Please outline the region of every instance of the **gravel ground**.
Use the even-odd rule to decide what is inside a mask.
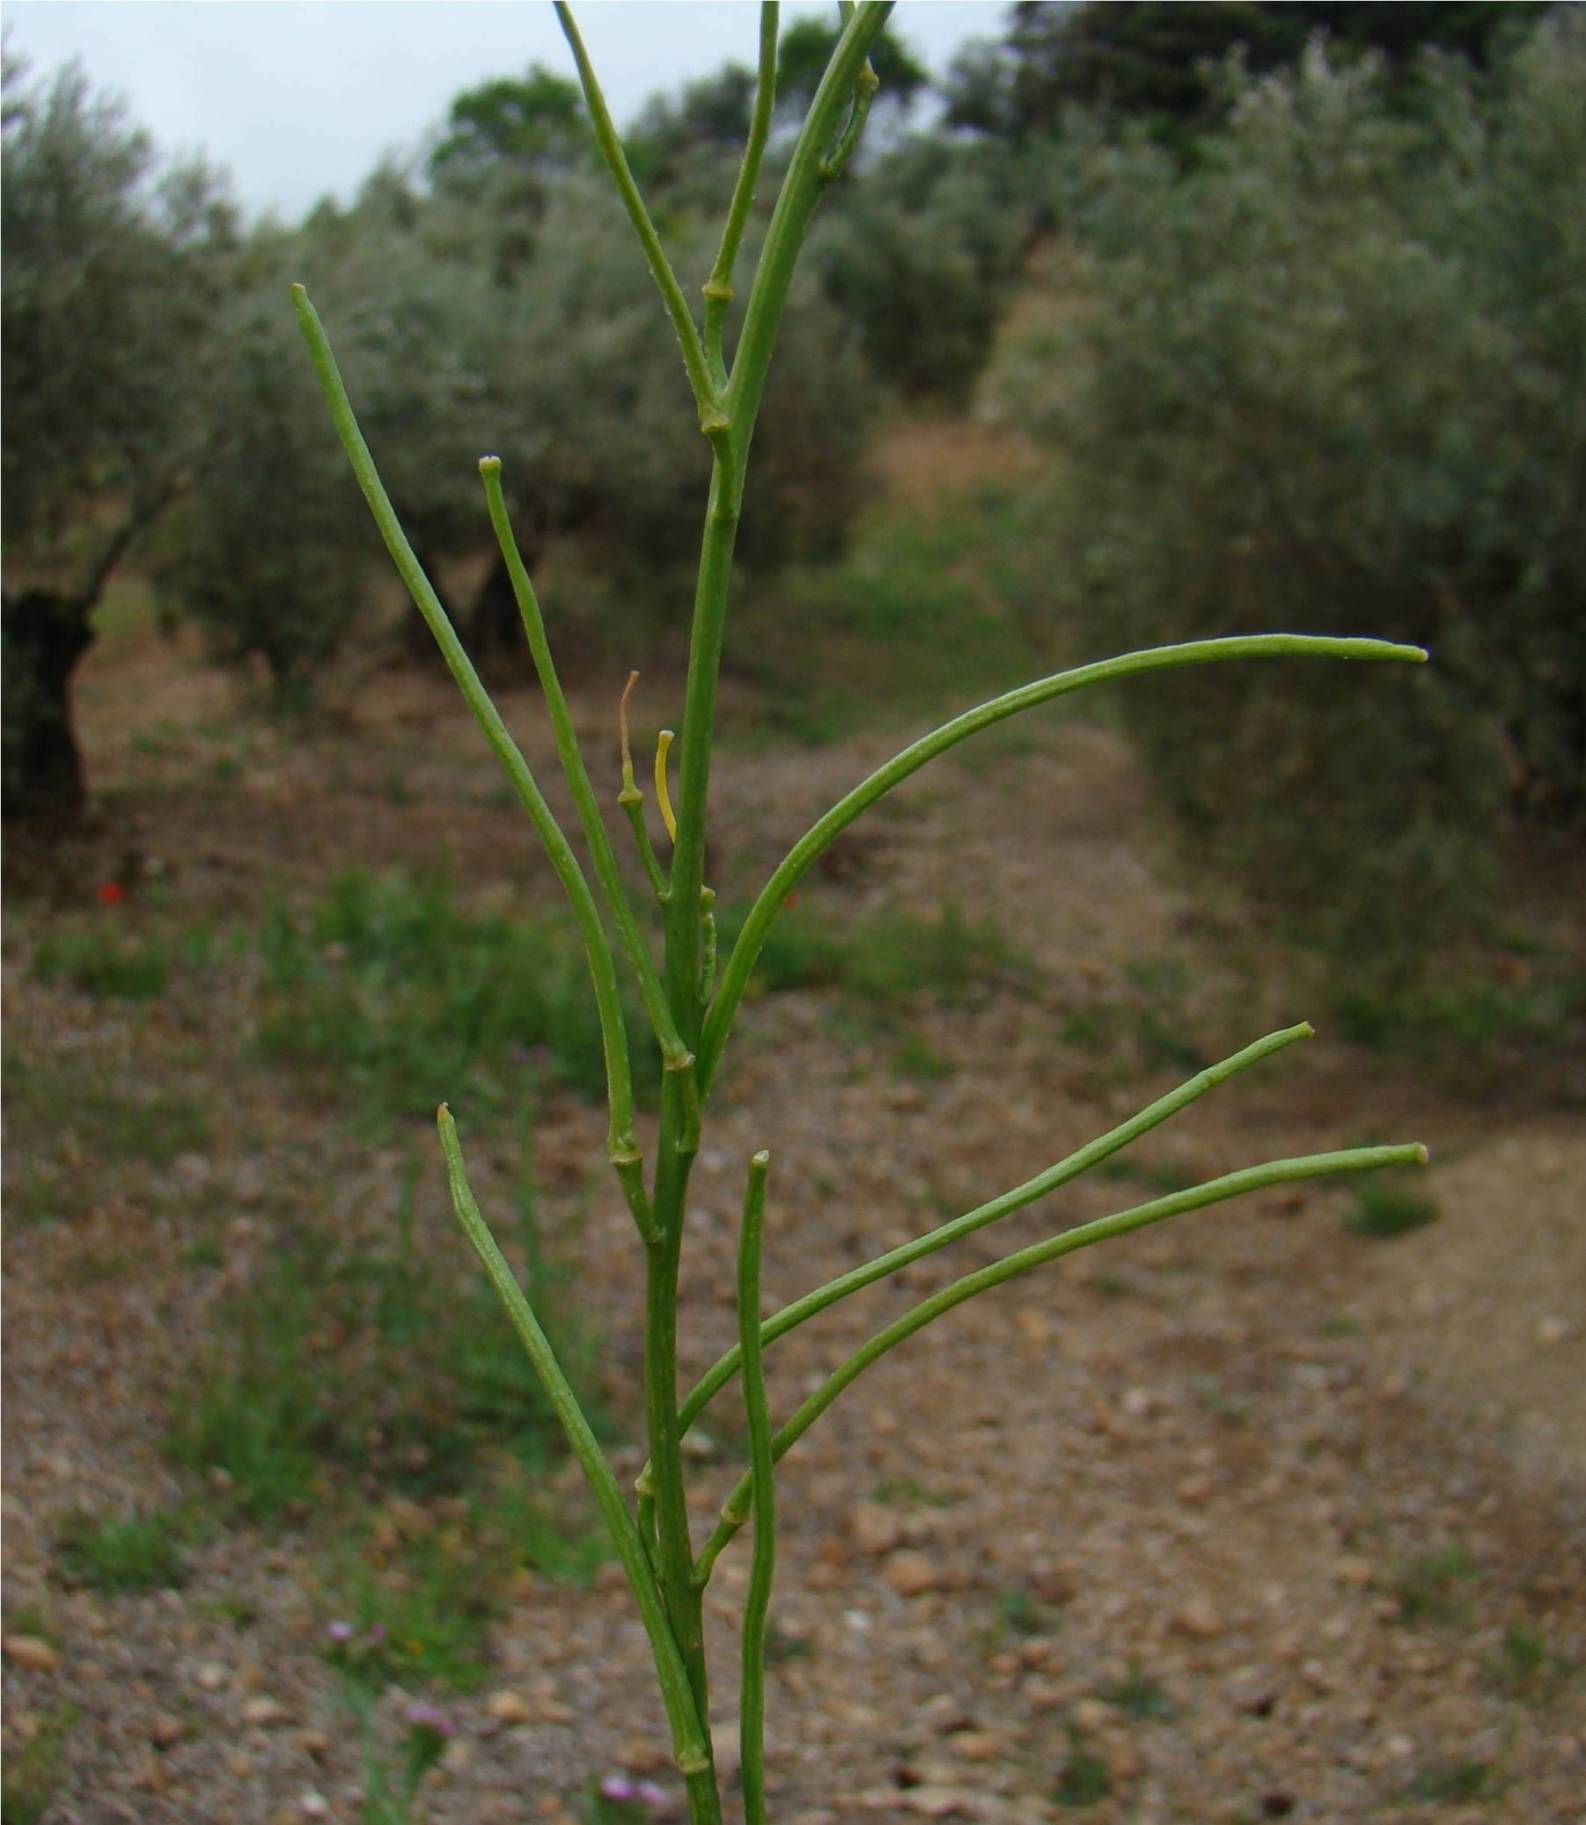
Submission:
[[[1585,1818],[1586,1496],[1586,1148],[1575,1116],[1455,1098],[1391,1064],[1320,1040],[1228,1085],[1139,1149],[1150,1173],[1198,1177],[1374,1132],[1429,1142],[1440,1223],[1388,1244],[1347,1234],[1339,1188],[1272,1191],[1074,1258],[962,1309],[875,1368],[785,1462],[770,1697],[771,1802],[780,1825],[866,1820],[1323,1821],[1563,1822]],[[82,1161],[95,1195],[73,1224],[12,1228],[5,1259],[6,1753],[14,1771],[53,1729],[63,1737],[51,1825],[277,1825],[361,1818],[360,1750],[324,1656],[323,1538],[312,1516],[275,1538],[218,1528],[194,1548],[183,1588],[114,1599],[61,1583],[51,1544],[64,1511],[146,1508],[184,1494],[160,1444],[224,1297],[269,1262],[276,1209],[296,1184],[338,1183],[348,1224],[382,1222],[402,1158],[366,1147],[248,1055],[248,983],[195,1006],[176,993],[125,1015],[28,977],[27,958],[53,908],[132,854],[192,912],[255,913],[271,881],[316,879],[338,862],[447,858],[459,879],[503,895],[545,890],[441,683],[384,675],[311,739],[260,736],[223,800],[187,788],[214,751],[189,733],[151,754],[138,732],[224,718],[224,687],[187,650],[152,644],[94,656],[80,694],[96,777],[120,786],[113,813],[53,881],[15,894],[7,950],[8,1031],[19,1057],[81,1054],[170,1085],[225,1086],[207,1144],[161,1169]],[[887,1037],[843,1023],[827,995],[768,996],[746,1010],[699,1161],[683,1310],[685,1376],[701,1371],[732,1334],[731,1263],[743,1158],[774,1150],[767,1306],[1027,1176],[1184,1075],[1075,1042],[1073,1016],[1131,997],[1131,959],[1181,958],[1191,978],[1175,1016],[1234,1045],[1290,1019],[1212,959],[1200,919],[1155,869],[1141,781],[1113,732],[1053,715],[1012,743],[913,781],[808,891],[852,911],[956,902],[995,918],[1039,970],[965,1009],[920,1002],[909,1022],[941,1069],[902,1076]],[[484,1689],[446,1703],[460,1726],[422,1792],[431,1825],[568,1819],[583,1784],[622,1769],[675,1795],[641,1630],[611,1567],[585,1591],[520,1576],[494,1633]],[[812,753],[740,747],[723,754],[716,878],[729,890],[754,881],[821,807],[897,745],[870,734]],[[770,1353],[773,1407],[783,1410],[880,1322],[971,1265],[1153,1191],[1096,1176],[796,1332]],[[606,1397],[634,1436],[638,1267],[625,1215],[601,1185],[578,1233],[579,1294],[602,1337]],[[600,1117],[572,1102],[549,1109],[535,1151],[551,1204],[572,1205],[600,1148]],[[719,1741],[732,1759],[736,1619],[746,1559],[732,1551],[709,1595]],[[702,1528],[736,1472],[736,1422],[694,1467]],[[447,1524],[445,1504],[387,1504],[392,1547]],[[185,1260],[196,1207],[222,1240],[213,1266]],[[487,1209],[503,1196],[490,1147],[476,1174]],[[421,1186],[420,1221],[445,1228],[434,1176]],[[1517,1640],[1546,1644],[1541,1665],[1516,1671]],[[579,714],[602,741],[607,709],[597,692]],[[536,728],[528,697],[510,697],[514,726]],[[390,1693],[381,1726],[394,1732],[405,1695]]]

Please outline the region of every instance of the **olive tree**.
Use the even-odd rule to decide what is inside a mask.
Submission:
[[[70,679],[93,638],[93,614],[117,566],[191,484],[214,430],[202,403],[215,352],[210,330],[234,237],[232,215],[213,176],[199,164],[162,168],[146,135],[129,123],[119,103],[93,92],[79,68],[68,68],[47,85],[31,85],[20,66],[6,73],[0,232],[5,268],[0,335],[3,339],[4,640],[4,800],[7,814],[67,818],[82,808],[85,780],[70,713]]]
[[[1131,641],[1286,628],[1298,621],[1393,629],[1434,649],[1440,662],[1390,703],[1368,688],[1344,695],[1313,676],[1249,684],[1226,674],[1192,697],[1166,689],[1131,699],[1130,718],[1195,855],[1240,869],[1255,901],[1285,930],[1325,941],[1335,957],[1400,971],[1429,938],[1478,918],[1501,838],[1517,817],[1586,813],[1586,541],[1586,247],[1579,201],[1586,187],[1586,28],[1571,13],[1543,24],[1488,88],[1451,63],[1425,71],[1426,107],[1407,116],[1371,62],[1340,67],[1316,50],[1291,77],[1234,80],[1229,125],[1188,174],[1150,145],[1074,136],[1063,207],[1072,256],[1059,262],[1045,325],[1010,341],[997,384],[1003,400],[1066,458],[1054,525],[1062,575],[1092,636]],[[1278,810],[1285,780],[1338,807],[1321,821]]]

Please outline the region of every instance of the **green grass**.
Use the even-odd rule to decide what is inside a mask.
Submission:
[[[1579,1670],[1575,1664],[1555,1654],[1541,1631],[1521,1624],[1506,1629],[1497,1651],[1487,1659],[1484,1669],[1486,1683],[1506,1699],[1544,1703]]]
[[[1441,1211],[1434,1199],[1389,1178],[1377,1178],[1365,1181],[1353,1190],[1351,1207],[1345,1218],[1345,1225],[1352,1233],[1381,1240],[1394,1239],[1428,1226],[1438,1220]]]
[[[1001,985],[1028,979],[1030,966],[992,920],[969,920],[958,907],[949,903],[931,918],[891,909],[846,925],[818,907],[802,903],[784,909],[771,927],[756,966],[756,981],[768,992],[834,988],[860,1002],[885,1009],[899,1007],[918,997],[957,1006],[976,1002]],[[722,946],[728,949],[741,926],[741,914],[723,918]]]
[[[1431,1764],[1419,1771],[1409,1789],[1410,1797],[1427,1804],[1451,1804],[1492,1797],[1494,1769],[1493,1763],[1468,1760],[1450,1760]]]
[[[953,1506],[959,1500],[955,1496],[931,1489],[912,1476],[903,1475],[886,1478],[874,1488],[872,1498],[877,1504],[916,1507],[941,1508]]]
[[[1161,956],[1135,959],[1124,966],[1121,988],[1107,1002],[1070,1008],[1058,1029],[1061,1040],[1098,1058],[1120,1053],[1130,1056],[1130,1064],[1147,1071],[1174,1071],[1182,1075],[1202,1069],[1212,1060],[1210,1052],[1190,1036],[1196,1026],[1189,1006],[1195,984],[1190,967],[1181,957]]]
[[[1111,1793],[1111,1783],[1105,1762],[1087,1748],[1078,1734],[1071,1732],[1071,1751],[1058,1776],[1054,1795],[1059,1805],[1067,1808],[1081,1809],[1097,1804]]]
[[[523,1351],[486,1283],[456,1253],[429,1255],[413,1238],[414,1178],[409,1174],[398,1193],[389,1247],[341,1246],[322,1230],[306,1227],[280,1238],[265,1279],[237,1294],[219,1315],[215,1333],[223,1341],[196,1378],[198,1392],[178,1404],[167,1444],[174,1458],[209,1477],[219,1506],[247,1520],[271,1525],[342,1491],[376,1486],[421,1496],[465,1490],[484,1461],[505,1448],[530,1463],[548,1462],[564,1449],[560,1428]],[[519,1186],[520,1232],[537,1298],[566,1371],[586,1383],[593,1348],[573,1305],[562,1269],[544,1260],[526,1188]]]
[[[1029,534],[1041,508],[1029,490],[989,484],[925,510],[902,504],[882,505],[863,515],[841,560],[790,569],[746,605],[747,638],[741,664],[759,686],[751,720],[722,730],[726,739],[825,746],[864,728],[963,708],[1057,665],[1057,622],[1039,610],[1048,596]]]
[[[65,1741],[79,1714],[76,1705],[63,1701],[45,1713],[26,1742],[8,1754],[0,1784],[0,1825],[37,1825],[44,1817],[62,1777]]]
[[[1101,1696],[1126,1715],[1138,1721],[1168,1721],[1176,1715],[1176,1707],[1159,1681],[1132,1663],[1124,1680],[1102,1690]]]
[[[1586,1041],[1586,974],[1576,957],[1548,943],[1510,938],[1499,957],[1464,961],[1421,986],[1391,994],[1355,989],[1335,995],[1331,1010],[1338,1032],[1359,1045],[1406,1055],[1446,1076],[1486,1075],[1506,1059],[1566,1056]]]
[[[1250,1418],[1249,1403],[1229,1392],[1217,1376],[1207,1373],[1196,1373],[1189,1376],[1188,1385],[1192,1396],[1202,1409],[1228,1424],[1236,1426],[1247,1424]]]
[[[260,1044],[268,1057],[316,1068],[332,1093],[342,1093],[378,1121],[432,1114],[440,1101],[453,1101],[478,1121],[520,1104],[526,1086],[544,1079],[596,1100],[604,1094],[605,1080],[599,1030],[581,945],[567,923],[538,918],[515,921],[467,911],[439,878],[351,871],[339,875],[313,904],[300,910],[274,907],[259,938],[265,979]],[[636,1080],[650,1084],[649,1048],[635,1044]],[[628,1013],[634,1037],[645,1031],[635,1003]]]
[[[357,1551],[342,1550],[329,1562],[326,1584],[334,1618],[353,1630],[348,1642],[324,1636],[325,1656],[350,1678],[367,1688],[433,1686],[463,1693],[477,1689],[488,1677],[488,1633],[510,1600],[513,1574],[522,1568],[554,1583],[586,1586],[611,1553],[607,1538],[587,1505],[574,1512],[549,1504],[531,1471],[511,1465],[469,1497],[461,1517],[404,1537],[398,1553],[391,1554],[376,1532]]]
[[[944,1081],[956,1073],[957,1067],[953,1060],[936,1051],[917,1033],[907,1032],[897,1045],[893,1057],[893,1070],[898,1076],[919,1083]]]
[[[169,979],[171,960],[166,946],[158,940],[128,938],[102,929],[82,928],[49,934],[40,942],[32,961],[32,975],[45,982],[63,981],[83,993],[102,998],[149,1000],[164,994]]]
[[[181,1543],[187,1530],[183,1516],[167,1510],[123,1518],[97,1518],[83,1511],[74,1511],[63,1519],[56,1532],[55,1559],[57,1573],[63,1582],[87,1587],[108,1595],[123,1595],[153,1590],[178,1588],[186,1581],[187,1569]]]
[[[1400,1605],[1399,1619],[1406,1624],[1461,1624],[1469,1618],[1467,1608],[1459,1595],[1460,1588],[1478,1578],[1478,1568],[1462,1545],[1455,1543],[1431,1553],[1418,1556],[1400,1565],[1393,1589]]]
[[[1027,1638],[1050,1633],[1062,1627],[1063,1620],[1059,1610],[1041,1601],[1021,1584],[1004,1588],[998,1595],[997,1608],[998,1630],[1003,1637]]]
[[[115,1072],[95,1059],[46,1054],[7,1045],[4,1060],[4,1104],[7,1142],[28,1165],[8,1191],[7,1208],[19,1221],[41,1225],[78,1218],[91,1208],[106,1170],[132,1162],[163,1169],[184,1153],[203,1151],[210,1140],[207,1110],[196,1100],[153,1088],[136,1072]]]

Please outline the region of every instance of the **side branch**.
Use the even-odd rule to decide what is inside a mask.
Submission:
[[[761,1150],[751,1160],[743,1210],[738,1269],[738,1319],[750,1461],[750,1490],[754,1523],[752,1568],[743,1610],[740,1703],[740,1749],[745,1825],[765,1825],[764,1696],[766,1630],[775,1561],[776,1531],[771,1430],[760,1344],[760,1273],[769,1153]]]
[[[455,1214],[475,1250],[540,1381],[590,1485],[635,1596],[656,1663],[672,1735],[674,1756],[683,1774],[693,1776],[709,1766],[709,1752],[689,1681],[667,1617],[646,1550],[614,1475],[536,1317],[484,1219],[468,1183],[456,1126],[444,1104],[438,1112],[438,1124]]]
[[[599,913],[579,863],[523,757],[467,655],[402,528],[359,427],[330,343],[304,287],[297,283],[290,290],[331,417],[351,467],[393,561],[486,740],[501,763],[530,818],[572,906],[586,952],[600,1020],[610,1115],[607,1150],[633,1206],[635,1184],[642,1201],[642,1162],[634,1131],[630,1061],[613,960]]]
[[[1085,1224],[962,1277],[888,1326],[858,1350],[811,1395],[774,1437],[773,1454],[779,1460],[867,1367],[936,1318],[970,1298],[1072,1252],[1183,1213],[1279,1183],[1394,1166],[1425,1165],[1428,1156],[1424,1147],[1412,1144],[1347,1150],[1273,1162],[1232,1173],[1185,1191]],[[721,1521],[702,1550],[695,1572],[699,1582],[707,1580],[717,1557],[748,1517],[751,1485],[747,1477],[740,1480],[723,1508]]]
[[[1090,1142],[1016,1188],[820,1286],[772,1315],[761,1327],[760,1342],[767,1345],[827,1309],[962,1238],[1005,1218],[1074,1180],[1236,1074],[1314,1033],[1307,1022],[1268,1035],[1203,1071],[1102,1136]],[[737,1345],[720,1357],[683,1400],[678,1413],[679,1433],[685,1433],[738,1369],[742,1353]]]
[[[699,1050],[702,1091],[708,1091],[733,1020],[767,932],[789,892],[837,836],[865,810],[926,763],[981,730],[1015,714],[1090,685],[1145,672],[1241,658],[1319,657],[1381,661],[1425,662],[1424,649],[1372,639],[1273,634],[1203,640],[1149,649],[1082,666],[1033,682],[968,711],[912,744],[839,801],[794,845],[759,894],[722,973],[720,986],[705,1021]]]
[[[569,6],[562,0],[556,0],[555,12],[573,54],[600,151],[629,216],[680,343],[685,366],[704,430],[720,429],[726,422],[694,319],[633,176],[596,75]]]
[[[718,386],[727,384],[722,345],[725,319],[733,298],[733,271],[751,208],[770,127],[776,97],[779,9],[776,0],[762,0],[757,85],[749,133],[716,260],[704,289],[706,304],[704,341],[706,356]]]
[[[633,914],[585,764],[550,649],[538,600],[512,531],[502,489],[500,458],[486,457],[479,464],[489,515],[520,611],[536,672],[543,690],[560,757],[597,876],[634,972],[663,1056],[672,1068],[681,1068],[688,1055],[668,1007],[656,968]]]

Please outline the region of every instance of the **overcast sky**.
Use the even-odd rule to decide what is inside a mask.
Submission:
[[[453,94],[487,77],[519,73],[535,60],[571,77],[574,68],[549,4],[534,0],[28,0],[7,0],[3,11],[8,52],[28,60],[36,77],[78,58],[95,86],[119,91],[165,152],[202,150],[230,171],[244,207],[294,220],[327,191],[346,201],[385,150],[410,148],[442,117]],[[758,8],[742,0],[586,0],[578,16],[614,113],[625,123],[650,93],[714,69],[729,58],[753,65]],[[894,27],[933,73],[940,73],[966,38],[997,34],[1005,10],[999,0],[914,0],[894,14]],[[783,16],[827,9],[794,3]]]

